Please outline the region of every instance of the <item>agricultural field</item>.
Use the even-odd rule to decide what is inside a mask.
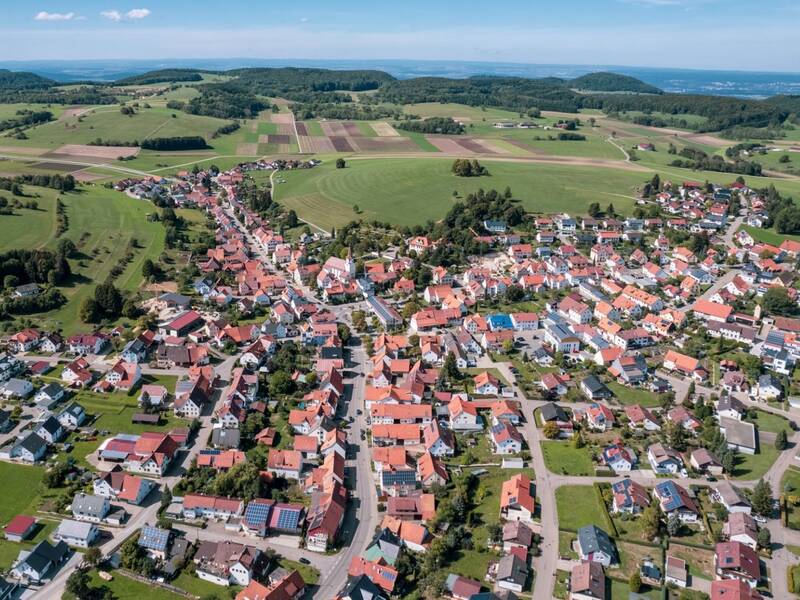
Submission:
[[[600,170],[582,166],[531,164],[520,162],[485,162],[491,176],[479,178],[458,178],[450,172],[452,160],[408,158],[402,159],[375,158],[371,159],[349,159],[347,169],[334,169],[333,160],[311,170],[285,172],[286,183],[276,188],[276,198],[288,208],[296,210],[299,216],[325,229],[341,225],[358,218],[366,220],[377,219],[403,225],[412,225],[442,218],[454,201],[453,190],[463,196],[478,189],[495,187],[502,190],[508,185],[528,211],[538,213],[554,212],[568,207],[580,214],[593,201],[612,202],[622,213],[631,210],[636,186],[641,184],[647,175],[622,170],[602,169],[603,179],[596,178]],[[358,216],[352,209],[356,204],[361,212]]]

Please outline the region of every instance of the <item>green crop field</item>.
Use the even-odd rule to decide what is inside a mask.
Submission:
[[[69,301],[59,309],[33,316],[40,328],[62,328],[67,335],[84,328],[77,316],[82,299],[92,296],[95,284],[104,281],[113,267],[118,264],[126,253],[130,241],[135,238],[139,246],[134,251],[134,258],[115,282],[120,289],[136,290],[141,282],[141,266],[146,257],[156,259],[164,249],[164,230],[162,224],[147,221],[146,215],[154,210],[150,204],[98,186],[86,186],[75,192],[61,195],[69,222],[69,228],[63,236],[75,242],[81,255],[77,260],[72,260],[73,280],[62,289]],[[19,210],[21,216],[0,216],[0,234],[12,231],[24,223],[22,238],[17,235],[3,236],[0,242],[0,249],[40,247],[54,248],[57,243],[55,221],[55,191],[25,185],[26,193],[41,195],[37,198],[41,211]]]
[[[403,106],[404,113],[418,116],[422,118],[437,117],[450,117],[462,121],[480,122],[478,121],[520,120],[520,115],[514,112],[498,109],[473,107],[461,104],[447,103],[423,103],[419,104],[411,104]]]
[[[188,114],[180,111],[158,107],[138,109],[138,113],[133,116],[127,116],[120,113],[119,107],[110,106],[93,109],[81,117],[69,117],[32,128],[26,131],[28,140],[19,140],[3,137],[0,141],[4,145],[39,147],[52,150],[66,144],[86,144],[98,138],[130,142],[147,138],[197,135],[205,137],[210,143],[212,134],[220,127],[228,123],[226,120]]]
[[[442,218],[454,201],[452,194],[455,189],[461,195],[483,189],[510,187],[527,211],[547,213],[566,210],[579,214],[584,213],[591,202],[613,202],[616,208],[624,213],[632,208],[634,188],[650,176],[646,173],[589,167],[486,161],[490,176],[478,178],[458,178],[450,173],[451,160],[411,158],[395,159],[378,158],[360,160],[350,159],[346,169],[335,169],[331,161],[313,169],[286,172],[286,183],[277,188],[276,197],[281,203],[296,211],[300,217],[326,229],[343,224],[356,218],[377,219],[404,225],[411,225]],[[362,212],[357,216],[352,209],[357,204]]]
[[[60,105],[31,104],[21,103],[13,103],[11,104],[0,104],[0,120],[8,119],[17,116],[17,112],[22,110],[39,111],[50,111],[57,119],[63,112],[64,108]]]

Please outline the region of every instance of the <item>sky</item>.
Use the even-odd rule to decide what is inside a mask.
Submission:
[[[800,0],[482,0],[405,0],[396,4],[380,0],[307,0],[292,3],[261,0],[0,0],[0,60],[220,58],[329,59],[399,59],[488,61],[545,64],[597,64],[660,67],[800,72]]]

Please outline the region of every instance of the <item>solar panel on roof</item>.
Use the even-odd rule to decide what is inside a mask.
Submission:
[[[250,503],[247,507],[245,514],[245,519],[247,523],[251,525],[256,524],[260,524],[264,522],[268,519],[272,505],[260,503]]]
[[[289,509],[281,509],[277,525],[278,529],[296,529],[299,521],[300,511]]]

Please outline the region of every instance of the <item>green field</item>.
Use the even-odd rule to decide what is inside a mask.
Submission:
[[[137,290],[141,282],[141,266],[146,258],[156,259],[164,251],[164,229],[161,224],[147,221],[146,215],[154,210],[150,203],[132,199],[120,193],[97,186],[81,186],[78,191],[61,195],[69,221],[69,228],[62,237],[75,241],[81,256],[71,262],[73,280],[61,289],[69,301],[59,309],[34,316],[39,327],[56,329],[62,328],[67,335],[84,328],[78,318],[78,310],[83,299],[92,295],[95,284],[104,281],[111,270],[126,254],[129,242],[135,238],[138,244],[132,260],[115,283],[121,290]],[[25,186],[26,193],[38,196],[39,210],[19,209],[20,216],[0,216],[0,249],[41,247],[54,248],[57,244],[55,206],[56,193],[52,190]]]
[[[639,404],[646,408],[656,407],[660,405],[657,394],[640,389],[629,388],[616,382],[610,382],[606,384],[613,393],[617,401],[623,405],[628,405]]]
[[[599,504],[599,500],[595,491],[592,486],[579,486],[561,486],[556,491],[556,498],[559,527],[574,530],[578,529],[584,526],[594,524],[602,528],[604,521],[603,508]]]
[[[92,588],[97,588],[106,587],[111,591],[115,600],[140,600],[145,597],[149,600],[178,600],[185,597],[155,585],[149,585],[129,578],[117,571],[111,571],[113,578],[110,582],[105,581],[99,577],[96,571],[90,572],[90,584]],[[78,600],[72,594],[66,593],[62,596],[66,600]]]
[[[43,469],[39,467],[26,466],[9,463],[0,462],[0,480],[5,482],[3,487],[7,486],[5,499],[0,505],[0,523],[3,527],[15,516],[19,514],[32,514],[36,507],[34,505],[40,483],[44,473]]]
[[[570,442],[552,441],[542,441],[541,444],[546,466],[552,473],[567,475],[592,475],[594,472],[592,461],[586,448],[582,448],[578,449],[574,448]]]
[[[733,475],[734,479],[747,480],[756,480],[764,476],[778,458],[779,452],[772,443],[760,443],[758,452],[752,455],[743,453],[737,453],[737,461]]]
[[[299,216],[327,229],[344,224],[356,218],[351,206],[357,204],[363,213],[358,217],[366,220],[377,219],[403,225],[412,225],[442,218],[454,201],[452,193],[455,189],[460,195],[494,187],[501,190],[509,186],[528,211],[548,213],[568,209],[580,214],[594,201],[607,202],[612,200],[619,211],[626,212],[632,208],[634,188],[646,179],[647,174],[620,170],[575,166],[549,165],[493,161],[485,163],[491,176],[479,178],[458,178],[450,173],[451,160],[441,159],[403,158],[399,159],[378,158],[374,159],[349,159],[347,169],[334,169],[333,160],[313,169],[290,171],[285,174],[286,183],[277,188],[276,197],[284,205],[297,211]]]
[[[122,115],[118,106],[96,107],[81,117],[69,117],[32,128],[26,131],[28,140],[17,140],[9,138],[0,138],[2,145],[24,146],[45,148],[52,150],[66,144],[85,144],[98,138],[132,142],[148,138],[197,135],[205,137],[211,143],[211,136],[219,127],[229,122],[225,120],[188,114],[181,111],[167,109],[162,107],[140,108],[138,113],[133,116]]]
[[[746,231],[757,241],[773,245],[778,246],[784,241],[788,239],[798,241],[800,241],[800,235],[779,234],[773,228],[765,229],[744,225],[740,228]]]

